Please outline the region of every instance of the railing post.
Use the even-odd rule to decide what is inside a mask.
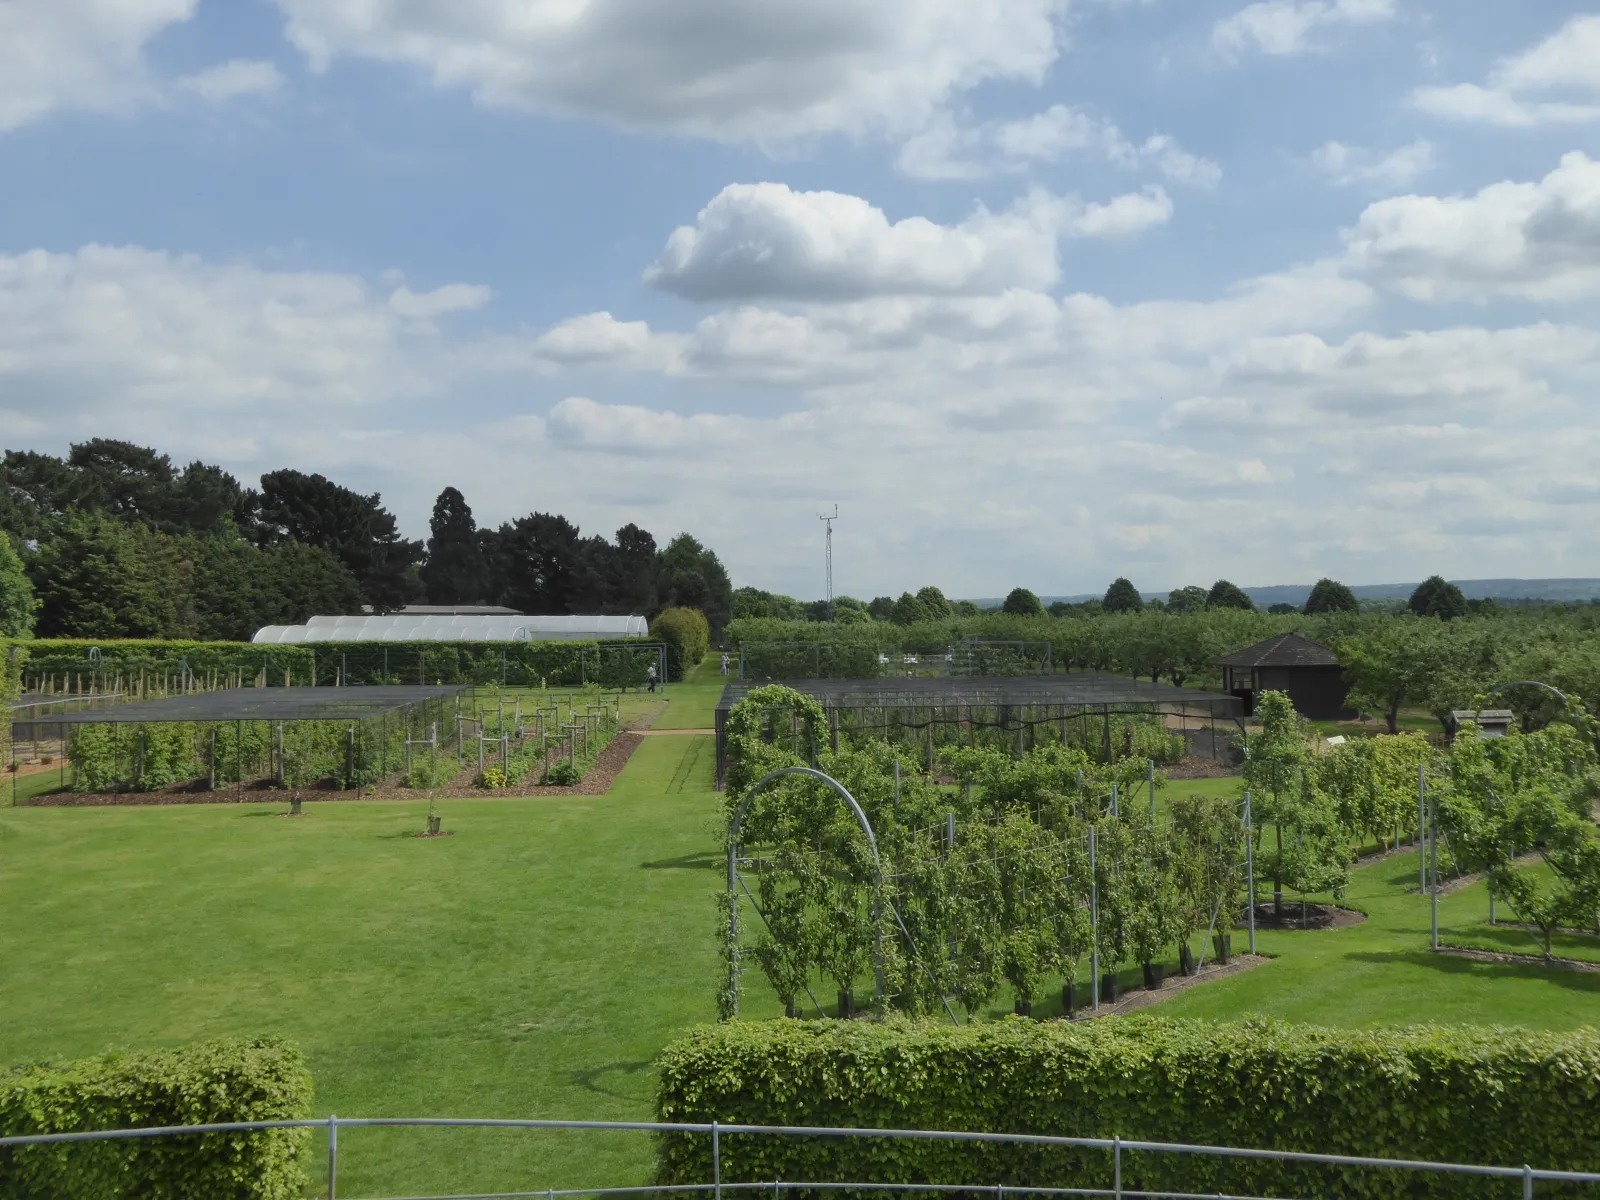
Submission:
[[[337,1161],[338,1153],[337,1128],[337,1115],[329,1114],[328,1124],[328,1200],[335,1200],[336,1196]]]
[[[1525,1164],[1523,1176],[1523,1194],[1524,1200],[1532,1200],[1533,1194],[1534,1178],[1531,1167]]]
[[[1122,1196],[1122,1143],[1119,1134],[1114,1138],[1114,1194],[1119,1200]]]
[[[720,1128],[718,1123],[713,1120],[712,1127],[713,1186],[713,1200],[721,1200],[720,1141]]]

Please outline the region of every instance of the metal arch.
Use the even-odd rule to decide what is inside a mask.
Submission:
[[[756,794],[772,781],[785,776],[798,775],[814,778],[828,785],[845,801],[867,837],[873,860],[873,888],[875,896],[880,895],[883,881],[881,862],[874,833],[864,812],[852,794],[837,780],[816,768],[793,766],[776,770],[761,778],[747,790],[729,823],[727,885],[731,900],[730,917],[730,935],[734,947],[730,963],[730,986],[734,997],[732,1011],[737,1016],[738,936],[737,915],[739,840],[744,815]],[[875,899],[874,924],[878,929],[879,942],[876,953],[876,994],[881,1002],[884,994],[884,972],[881,939],[881,913],[877,912]]]
[[[730,844],[736,849],[738,836],[742,828],[742,820],[751,802],[757,793],[769,783],[778,778],[791,775],[802,775],[812,777],[832,787],[847,804],[866,835],[871,849],[875,867],[881,875],[881,861],[879,856],[874,832],[866,815],[852,794],[834,778],[819,770],[810,767],[794,766],[773,771],[759,780],[748,789],[730,821]],[[730,874],[730,888],[735,883]]]
[[[1566,707],[1571,708],[1571,701],[1567,694],[1552,685],[1534,680],[1517,680],[1499,684],[1490,689],[1485,695],[1491,695],[1510,688],[1529,686],[1539,688],[1551,693],[1560,699]]]

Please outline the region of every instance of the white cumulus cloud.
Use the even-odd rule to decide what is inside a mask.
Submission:
[[[1311,155],[1312,165],[1338,186],[1369,185],[1376,188],[1389,189],[1407,187],[1433,167],[1435,160],[1433,145],[1423,138],[1380,156],[1369,150],[1329,140]]]
[[[1524,52],[1497,62],[1483,85],[1467,83],[1419,88],[1411,95],[1414,103],[1428,113],[1445,118],[1514,127],[1595,121],[1600,118],[1600,15],[1584,15],[1571,18],[1559,31]]]
[[[0,4],[0,131],[12,130],[58,109],[113,110],[155,98],[158,90],[142,54],[145,44],[163,29],[192,17],[197,0],[7,0]]]
[[[961,123],[947,113],[941,113],[922,130],[905,141],[897,158],[897,167],[908,176],[925,179],[965,179],[1026,170],[1035,163],[1062,161],[1078,154],[1094,154],[1127,169],[1153,169],[1172,182],[1204,188],[1214,187],[1221,179],[1221,168],[1214,162],[1184,150],[1170,135],[1155,134],[1138,143],[1127,138],[1114,122],[1069,105],[1059,104],[1025,118],[976,124]]]
[[[1506,181],[1491,185],[1470,196],[1401,196],[1370,205],[1346,236],[1348,262],[1354,270],[1418,300],[1485,299],[1500,296],[1537,300],[1567,300],[1600,295],[1600,163],[1577,151],[1564,156],[1558,167],[1536,183]]]
[[[958,225],[946,226],[918,216],[891,222],[882,211],[860,197],[833,192],[797,192],[779,183],[729,184],[701,210],[694,226],[681,226],[671,234],[659,259],[644,273],[647,283],[694,301],[768,296],[819,300],[895,294],[985,294],[1016,288],[1047,288],[1059,278],[1058,240],[1061,236],[1104,237],[1128,235],[1170,219],[1173,203],[1158,187],[1096,205],[1035,190],[1003,213],[980,208]]]
[[[287,35],[318,69],[345,55],[419,67],[440,86],[464,88],[488,105],[598,118],[627,128],[665,130],[724,139],[778,139],[822,133],[917,128],[953,94],[992,78],[1038,82],[1057,57],[1064,0],[879,0],[871,5],[849,0],[525,0],[520,3],[374,3],[369,0],[277,0],[287,17]]]
[[[283,77],[274,63],[263,60],[248,60],[234,59],[178,80],[176,87],[208,101],[219,102],[246,95],[268,93],[278,90],[284,83]]]
[[[1313,34],[1329,26],[1369,24],[1390,20],[1396,13],[1395,0],[1260,0],[1217,22],[1212,31],[1212,47],[1226,57],[1237,58],[1249,50],[1275,56],[1295,55],[1314,48]]]
[[[459,283],[452,283],[427,292],[417,293],[404,286],[398,288],[389,296],[389,308],[400,316],[425,320],[455,312],[476,310],[488,303],[492,294],[487,286]]]

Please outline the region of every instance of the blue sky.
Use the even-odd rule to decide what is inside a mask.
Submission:
[[[380,492],[416,536],[440,486],[460,486],[484,523],[554,509],[599,532],[636,520],[662,538],[690,528],[719,550],[738,581],[811,596],[821,592],[820,512],[837,501],[836,586],[864,597],[937,582],[953,595],[1093,591],[1123,573],[1148,590],[1229,577],[1243,583],[1600,574],[1597,378],[1600,374],[1600,12],[1592,5],[1445,0],[803,0],[0,0],[0,444],[58,452],[90,435],[127,437],[252,476],[286,464]]]

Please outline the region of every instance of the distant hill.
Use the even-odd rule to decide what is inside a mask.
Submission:
[[[1493,599],[1505,601],[1528,601],[1569,602],[1600,599],[1600,578],[1565,578],[1561,579],[1482,579],[1453,581],[1468,599]],[[1309,595],[1312,583],[1283,585],[1247,586],[1242,589],[1260,609],[1284,603],[1302,606]],[[1408,598],[1419,582],[1350,586],[1357,599],[1370,600],[1393,598],[1401,600]],[[1058,601],[1078,603],[1101,598],[1103,592],[1065,596],[1040,596],[1045,606]],[[1144,599],[1165,599],[1171,589],[1141,592]],[[981,607],[999,607],[1004,598],[988,598],[974,601]]]

